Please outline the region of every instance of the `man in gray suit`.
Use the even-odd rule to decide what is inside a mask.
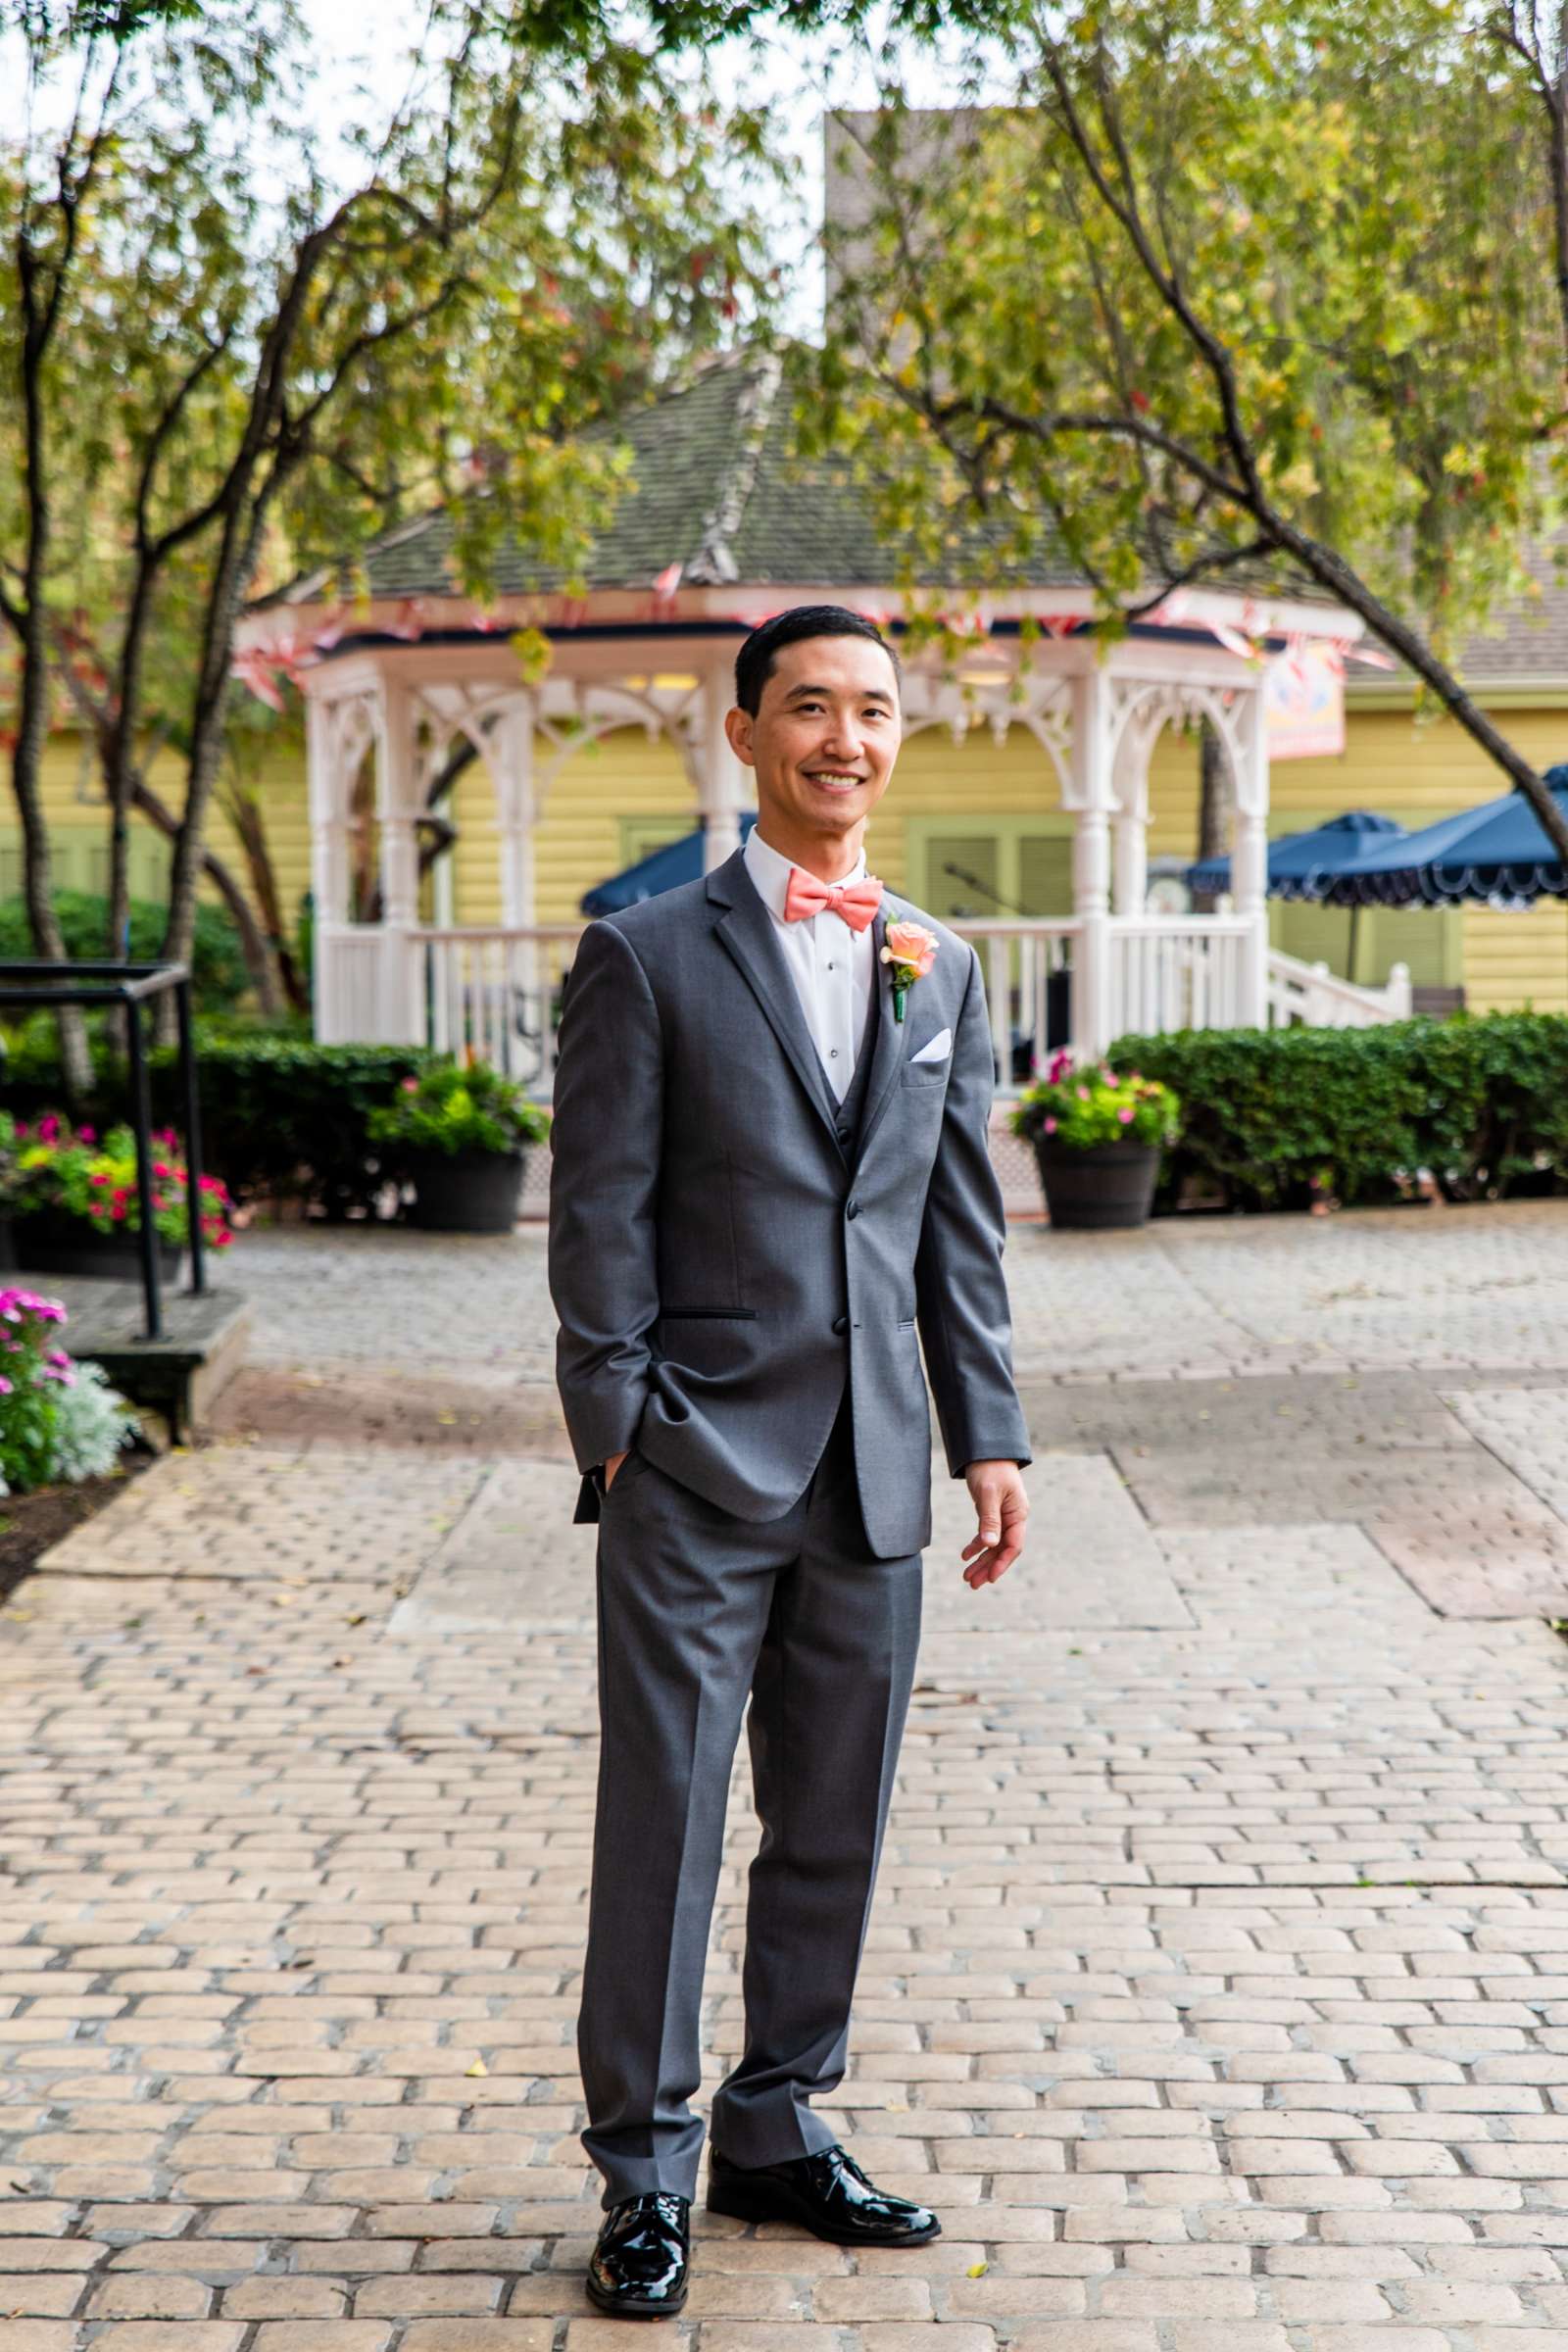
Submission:
[[[932,2211],[876,2187],[808,2103],[836,2087],[918,1646],[922,1546],[930,1538],[930,1434],[921,1347],[952,1475],[966,1478],[978,1516],[962,1574],[976,1591],[1000,1578],[1021,1549],[1029,1445],[1011,1375],[1000,1195],[986,1148],[994,1063],[979,965],[970,947],[867,877],[861,839],[891,777],[900,739],[900,670],[891,647],[858,614],[831,605],[778,614],[741,646],[728,741],[756,774],[760,818],[745,847],[703,879],[592,924],[577,950],[563,1019],[553,1133],[549,1279],[559,1318],[558,1380],[582,1484],[577,1518],[596,1520],[601,1757],[578,2045],[589,2118],[583,2140],[606,2182],[588,2291],[600,2309],[635,2318],[673,2313],[685,2300],[702,2125],[688,2104],[700,2082],[700,1999],[732,1761],[745,1707],[761,1841],[749,1875],[742,2055],[712,2099],[707,2205],[729,2216],[792,2220],[840,2244],[916,2244],[939,2233]]]

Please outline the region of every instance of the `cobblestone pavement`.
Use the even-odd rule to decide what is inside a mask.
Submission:
[[[1543,1619],[1568,1611],[1568,1212],[1533,1209],[1196,1226],[1085,1241],[1022,1229],[1008,1249],[1037,1457],[1033,1554],[1000,1589],[973,1596],[959,1580],[960,1490],[939,1483],[922,1660],[836,2124],[879,2176],[939,2205],[946,2234],[925,2250],[849,2255],[793,2231],[697,2216],[698,2267],[686,2317],[655,2333],[728,2352],[1561,2352],[1568,2339],[1568,1649]],[[581,2297],[598,2187],[582,2161],[573,2037],[595,1768],[591,1533],[566,1524],[574,1488],[552,1401],[540,1245],[283,1232],[246,1237],[262,1338],[208,1446],[168,1458],[58,1549],[0,1615],[0,2352],[588,2352],[625,2339]],[[710,1967],[706,2095],[738,2047],[743,1872],[755,1839],[740,1767]]]

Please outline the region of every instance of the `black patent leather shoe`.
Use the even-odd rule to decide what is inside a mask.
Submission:
[[[657,2319],[678,2313],[688,2297],[690,2199],[671,2192],[648,2192],[617,2202],[608,2212],[589,2263],[586,2283],[589,2297],[602,2312],[622,2318]]]
[[[826,2150],[762,2168],[741,2168],[710,2147],[707,2210],[748,2221],[791,2221],[829,2242],[848,2245],[917,2245],[941,2235],[941,2223],[931,2209],[878,2188],[843,2147],[837,2143]]]

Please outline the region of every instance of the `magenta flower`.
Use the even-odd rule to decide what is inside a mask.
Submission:
[[[1117,1113],[1119,1122],[1124,1125],[1130,1123],[1135,1117],[1134,1107],[1124,1106]]]
[[[14,1383],[9,1379],[0,1374],[0,1395],[9,1395],[14,1393]]]
[[[96,1131],[92,1126],[83,1125],[77,1129],[78,1140],[85,1144],[91,1144],[97,1141]]]
[[[1048,1116],[1044,1122],[1044,1133],[1053,1134],[1057,1130],[1058,1121],[1053,1116]]]

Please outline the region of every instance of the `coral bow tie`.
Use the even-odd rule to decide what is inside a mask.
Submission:
[[[804,920],[829,909],[835,912],[856,932],[863,932],[871,923],[880,905],[884,884],[872,875],[838,885],[827,885],[797,866],[792,866],[788,881],[784,916],[789,923]]]

